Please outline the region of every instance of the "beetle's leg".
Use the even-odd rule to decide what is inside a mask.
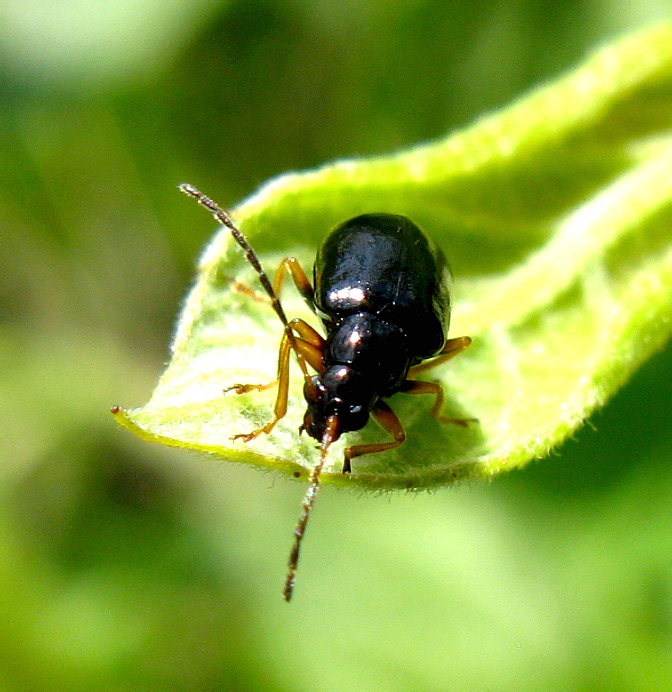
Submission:
[[[312,285],[305,272],[298,261],[295,257],[290,256],[285,258],[279,266],[273,281],[273,289],[276,295],[280,297],[285,277],[288,272],[291,276],[294,284],[306,303],[313,312],[315,312],[314,299],[314,291]],[[266,295],[254,289],[248,284],[237,279],[232,279],[230,283],[230,289],[235,292],[249,297],[259,302],[263,302],[268,304],[272,303],[271,299]]]
[[[294,337],[299,354],[318,372],[324,371],[323,358],[324,339],[316,330],[303,320],[296,318],[290,322],[290,327],[298,334],[299,338]],[[264,384],[241,384],[237,383],[224,389],[223,392],[227,393],[232,391],[239,395],[247,393],[251,391],[262,391],[278,385],[279,378],[275,380]],[[280,372],[282,355],[279,355],[278,372]],[[282,344],[280,353],[282,354]]]
[[[280,346],[278,360],[277,379],[271,383],[260,385],[238,384],[229,387],[226,391],[235,391],[238,395],[254,390],[262,390],[278,385],[278,393],[274,408],[274,416],[269,422],[260,428],[249,433],[235,435],[230,439],[241,439],[245,442],[249,442],[260,435],[269,433],[278,421],[285,416],[287,409],[289,381],[289,356],[294,344],[298,356],[307,362],[318,371],[324,371],[323,358],[323,352],[324,338],[303,320],[295,319],[289,323],[289,328],[299,335],[291,340],[286,330],[283,336]]]
[[[441,415],[444,401],[444,393],[443,388],[440,383],[415,380],[406,380],[402,386],[400,391],[407,394],[435,394],[435,399],[430,412],[432,416],[441,422],[446,423],[452,423],[465,427],[474,422],[478,422],[478,419],[473,418],[467,419],[452,418]]]
[[[447,340],[440,354],[434,358],[413,366],[409,370],[409,377],[413,378],[418,374],[441,364],[449,360],[463,352],[472,342],[471,337],[459,337]]]
[[[299,318],[295,318],[290,323],[291,329],[297,334],[299,338],[295,338],[299,354],[309,363],[312,368],[318,372],[324,372],[324,348],[325,340],[313,327],[303,320]]]
[[[289,357],[291,350],[291,342],[286,331],[283,336],[279,350],[277,380],[267,385],[236,385],[229,389],[234,389],[238,393],[244,393],[254,388],[263,389],[278,384],[278,392],[274,408],[274,416],[269,422],[260,428],[245,434],[237,434],[231,437],[232,440],[241,439],[245,442],[249,442],[257,437],[262,433],[266,434],[270,432],[278,421],[286,414],[287,409],[289,378]]]
[[[301,265],[295,257],[290,256],[284,259],[278,268],[275,277],[273,287],[276,295],[280,296],[284,279],[287,272],[289,272],[297,289],[312,312],[315,312],[314,297],[314,289]]]
[[[238,395],[245,394],[251,391],[262,391],[266,389],[269,389],[277,385],[277,380],[262,384],[235,384],[223,389],[224,393],[234,392]]]
[[[351,460],[358,456],[390,450],[395,448],[402,444],[406,439],[406,435],[403,427],[397,416],[387,404],[383,401],[379,400],[374,407],[371,412],[373,416],[380,426],[394,438],[393,442],[367,444],[352,446],[345,449],[343,473],[350,473],[351,469]]]
[[[231,279],[229,286],[230,290],[236,293],[247,296],[255,301],[271,305],[272,301],[268,296],[260,291],[254,289],[248,284],[237,279]]]

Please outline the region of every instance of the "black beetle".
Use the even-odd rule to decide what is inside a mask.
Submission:
[[[398,392],[435,395],[431,415],[442,421],[466,425],[470,420],[442,417],[443,391],[439,383],[412,379],[419,374],[459,354],[471,344],[470,337],[447,338],[450,318],[450,273],[442,251],[407,217],[390,214],[364,214],[339,225],[327,236],[316,254],[312,284],[295,258],[284,259],[272,285],[247,240],[223,209],[191,185],[183,184],[178,187],[208,209],[220,223],[227,226],[253,266],[284,327],[279,356],[277,381],[268,385],[236,384],[226,389],[240,394],[277,384],[278,391],[273,418],[259,430],[233,436],[247,442],[271,430],[287,411],[290,351],[294,351],[302,371],[307,409],[300,429],[320,442],[321,454],[310,475],[310,483],[297,526],[283,595],[287,601],[291,599],[302,537],[319,487],[321,473],[330,445],[344,433],[363,428],[371,415],[394,439],[389,442],[357,445],[345,449],[343,473],[351,472],[351,460],[357,456],[394,449],[406,440],[402,424],[384,399]],[[278,296],[287,271],[310,309],[321,318],[327,334],[326,339],[301,318],[288,321]],[[310,375],[306,365],[310,365],[318,374]]]

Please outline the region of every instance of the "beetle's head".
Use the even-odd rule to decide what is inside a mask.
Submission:
[[[341,433],[358,430],[364,427],[368,421],[371,408],[377,398],[371,384],[367,379],[347,365],[334,365],[322,373],[312,376],[304,385],[304,395],[308,405],[300,431],[304,430],[313,438],[322,441],[328,418],[335,417],[338,422],[338,428],[334,433],[332,441],[337,440]]]

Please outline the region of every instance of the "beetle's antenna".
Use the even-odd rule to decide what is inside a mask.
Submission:
[[[242,248],[248,261],[256,271],[264,288],[271,299],[273,308],[286,328],[289,328],[288,320],[280,302],[253,249],[244,235],[237,227],[228,213],[210,198],[193,186],[187,183],[177,185],[180,191],[195,199],[211,213],[217,221],[228,228],[236,241]]]
[[[217,221],[228,228],[235,240],[243,250],[246,258],[258,274],[261,283],[271,301],[274,310],[284,326],[292,347],[296,354],[305,379],[309,379],[309,375],[305,364],[305,360],[296,347],[294,335],[279,299],[272,286],[253,249],[245,236],[238,228],[228,213],[215,202],[195,187],[187,183],[183,183],[177,186],[181,192],[195,199],[212,214]]]
[[[292,596],[298,564],[301,544],[310,514],[314,505],[320,485],[320,476],[326,460],[329,447],[339,436],[339,421],[337,416],[333,415],[327,418],[326,427],[320,446],[321,451],[320,458],[313,468],[310,475],[310,484],[303,501],[302,512],[294,532],[295,539],[290,555],[288,565],[288,571],[283,592],[284,599],[289,602]]]

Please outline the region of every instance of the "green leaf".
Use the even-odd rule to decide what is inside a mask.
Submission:
[[[663,24],[599,51],[575,71],[447,139],[387,157],[339,162],[308,173],[286,175],[272,181],[235,210],[234,216],[272,274],[283,256],[294,253],[308,269],[319,241],[338,222],[361,213],[383,211],[408,215],[437,240],[449,256],[455,275],[452,336],[470,335],[475,341],[468,351],[431,373],[446,389],[445,414],[478,418],[480,423],[467,429],[438,423],[429,415],[430,399],[397,395],[390,402],[407,429],[408,441],[395,451],[356,458],[352,476],[340,474],[342,440],[334,445],[322,481],[378,489],[432,487],[467,477],[488,477],[544,456],[574,432],[670,336],[672,308],[672,24]],[[274,380],[281,326],[270,306],[230,289],[234,277],[253,285],[257,279],[224,229],[207,246],[177,328],[171,361],[147,406],[129,411],[114,408],[119,422],[148,440],[209,452],[306,478],[318,455],[314,441],[297,433],[304,409],[301,376],[294,368],[289,412],[270,434],[247,444],[229,437],[257,428],[271,417],[274,390],[224,396],[222,389],[237,382],[259,383]],[[282,297],[287,314],[315,321],[292,287]],[[347,434],[349,444],[387,439],[385,433],[370,423],[363,432]]]

